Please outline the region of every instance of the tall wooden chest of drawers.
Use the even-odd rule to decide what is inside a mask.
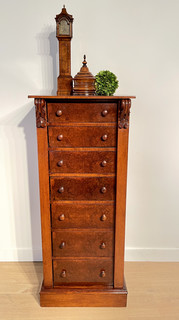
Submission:
[[[104,306],[109,307],[126,306],[127,292],[124,280],[124,251],[126,192],[129,116],[132,97],[101,97],[97,96],[87,97],[71,96],[67,97],[53,96],[28,96],[35,99],[38,147],[40,191],[43,261],[43,273],[44,279],[40,294],[40,306]]]

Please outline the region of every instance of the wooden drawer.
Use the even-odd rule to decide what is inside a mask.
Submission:
[[[51,201],[60,200],[99,200],[97,201],[104,200],[115,200],[115,177],[80,177],[74,176],[72,177],[58,177],[52,178],[52,176],[50,180],[51,190]]]
[[[47,107],[48,113],[48,122],[50,123],[54,123],[58,124],[66,122],[101,122],[105,123],[106,122],[116,122],[117,114],[117,104],[115,103],[89,103],[67,102],[62,102],[56,103],[51,102],[53,103],[48,103]]]
[[[108,230],[102,231],[98,230],[88,231],[72,231],[65,230],[61,231],[55,231],[52,233],[53,241],[53,256],[56,257],[108,257],[113,256],[113,232]]]
[[[70,204],[62,203],[64,204],[56,203],[51,204],[52,222],[52,228],[102,228],[100,229],[109,228],[113,228],[114,224],[114,214],[115,206],[112,204],[84,204]]]
[[[87,285],[85,284],[91,285],[95,284],[108,285],[113,285],[113,260],[109,258],[101,259],[80,259],[75,260],[69,259],[55,260],[53,261],[54,281],[54,286],[57,286],[65,284],[72,285]]]
[[[116,127],[106,126],[78,126],[80,127],[74,126],[65,126],[61,127],[48,127],[49,137],[49,146],[52,147],[116,147]]]
[[[50,151],[49,156],[50,172],[53,173],[110,173],[115,173],[116,151],[66,151]]]

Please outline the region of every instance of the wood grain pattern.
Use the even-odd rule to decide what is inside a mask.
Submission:
[[[134,99],[137,97],[133,96],[98,96],[59,96],[52,96],[34,95],[28,95],[28,98],[43,98],[47,100],[48,101],[53,100],[57,100],[59,102],[65,99],[66,101],[71,100],[78,100],[82,102],[85,101],[89,100],[89,101],[93,100],[102,101],[109,101],[113,100],[130,99]]]
[[[117,168],[116,191],[116,209],[115,232],[115,246],[114,269],[114,288],[122,288],[124,283],[124,255],[125,233],[125,224],[126,202],[126,197],[127,175],[127,170],[128,148],[128,136],[129,130],[127,127],[123,128],[118,127],[117,150]],[[119,116],[119,123],[121,122],[121,118]],[[120,104],[118,106],[120,109]],[[126,102],[123,103],[126,104]]]
[[[50,102],[52,103],[48,103],[47,107],[48,113],[48,120],[49,124],[52,123],[60,124],[66,122],[102,122],[116,122],[117,116],[117,104],[115,103],[105,103],[99,102],[101,103],[90,102],[83,104],[85,103],[73,102],[66,102],[54,103]]]
[[[77,231],[59,230],[54,232],[53,232],[52,236],[53,240],[53,257],[108,257],[113,256],[113,232],[108,230],[103,231],[99,230],[98,231],[90,230],[85,230],[83,231],[79,230]],[[105,248],[101,248],[103,243],[105,244]],[[61,246],[62,243],[65,243],[65,245]]]
[[[41,217],[41,223],[42,241],[43,263],[44,285],[46,288],[50,288],[53,286],[52,269],[52,261],[51,259],[52,255],[51,232],[50,208],[49,187],[48,163],[48,151],[47,132],[47,128],[37,128],[38,151],[39,175],[40,191],[40,195]]]
[[[52,227],[55,228],[65,229],[68,228],[94,228],[103,229],[108,228],[113,230],[114,222],[114,212],[115,208],[113,204],[106,203],[99,204],[101,203],[95,204],[90,203],[86,204],[76,203],[71,204],[61,203],[54,203],[51,205],[52,223]],[[65,219],[60,220],[61,215],[63,215]],[[105,214],[105,220],[102,218]]]
[[[115,147],[116,145],[116,127],[101,127],[97,126],[91,127],[92,126],[86,127],[88,126],[80,127],[72,127],[69,126],[65,127],[48,127],[49,139],[49,146],[52,147]],[[104,140],[103,136],[107,136],[108,137]]]
[[[56,36],[59,42],[59,76],[57,79],[57,95],[70,95],[72,92],[72,87],[71,66],[71,49],[72,29],[73,17],[67,13],[66,8],[62,8],[62,10],[60,14],[56,15]],[[62,18],[66,18],[65,19],[68,23],[70,31],[70,34],[65,36],[60,34],[59,31],[59,23]]]
[[[97,201],[104,200],[115,200],[115,177],[88,177],[72,176],[70,177],[64,177],[52,178],[50,179],[51,191],[51,201],[64,200],[99,200]],[[106,188],[106,192],[102,193],[102,189],[104,187]],[[64,187],[63,191],[59,189]]]
[[[127,290],[125,286],[123,289],[110,289],[106,288],[102,289],[73,289],[63,288],[50,290],[50,289],[47,290],[42,287],[40,294],[40,305],[43,307],[126,307],[127,299]]]
[[[101,285],[113,285],[113,258],[107,258],[99,260],[95,260],[95,258],[92,260],[86,259],[80,260],[76,259],[60,260],[53,260],[54,274],[54,286],[59,286],[65,284],[71,286],[75,285],[75,286],[79,285],[83,286]],[[102,276],[102,271],[106,272],[105,273],[105,277]],[[63,271],[65,271],[65,277],[63,277]]]
[[[41,97],[36,96],[36,104],[40,112],[38,116],[44,111],[45,124],[38,120],[39,126],[39,167],[43,176],[40,180],[41,198],[42,232],[44,263],[44,285],[40,293],[42,306],[126,306],[127,293],[124,282],[124,249],[125,227],[126,184],[127,176],[127,159],[129,116],[132,97],[66,96]],[[46,117],[46,108],[48,113]]]
[[[48,308],[44,309],[39,307],[39,285],[41,282],[43,274],[42,262],[0,262],[0,294],[1,300],[0,315],[0,319],[5,320],[29,320],[33,319],[37,320],[48,319],[59,320],[59,314],[61,319],[67,319],[79,320],[82,318],[88,320],[92,319],[97,320],[103,318],[103,320],[114,320],[118,319],[127,320],[169,320],[178,320],[179,316],[179,306],[178,302],[179,296],[179,276],[178,278],[179,263],[175,262],[125,262],[125,274],[130,292],[128,296],[128,308],[106,308],[106,302],[105,295],[98,299],[98,291],[104,291],[106,288],[91,288],[92,292],[88,297],[95,295],[94,302],[99,301],[104,304],[102,308],[59,308]],[[48,300],[47,294],[50,294],[50,304],[55,303],[63,303],[67,305],[71,303],[75,304],[75,296],[77,297],[76,304],[81,303],[88,305],[84,285],[81,292],[80,288],[74,288],[71,291],[69,287],[65,293],[61,285],[61,289],[51,289],[46,292],[42,287],[43,293],[46,297],[43,302]],[[107,288],[107,292],[113,292],[113,288]],[[120,290],[115,290],[114,295],[119,294]],[[57,294],[63,292],[61,296]],[[77,295],[80,290],[80,296]]]
[[[87,66],[86,55],[84,55],[84,58],[82,67],[81,67],[79,72],[77,73],[73,79],[73,95],[77,95],[82,96],[80,95],[88,96],[92,95],[94,96],[96,92],[95,83],[95,78],[89,70]]]
[[[101,174],[110,173],[115,173],[116,156],[116,152],[112,151],[90,151],[86,152],[80,151],[68,151],[63,150],[63,151],[49,151],[49,157],[50,173],[103,173]]]

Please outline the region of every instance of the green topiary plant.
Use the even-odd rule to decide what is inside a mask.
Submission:
[[[111,72],[107,70],[105,71],[101,71],[97,74],[95,78],[96,78],[95,84],[96,90],[96,94],[99,95],[104,95],[109,96],[113,95],[116,90],[118,87],[119,86],[118,81],[116,75]]]

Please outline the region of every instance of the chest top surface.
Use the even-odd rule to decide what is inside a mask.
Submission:
[[[39,98],[49,100],[55,100],[53,99],[62,100],[82,100],[86,101],[89,100],[113,100],[130,99],[134,99],[137,97],[133,96],[54,96],[36,95],[29,95],[28,98]]]

